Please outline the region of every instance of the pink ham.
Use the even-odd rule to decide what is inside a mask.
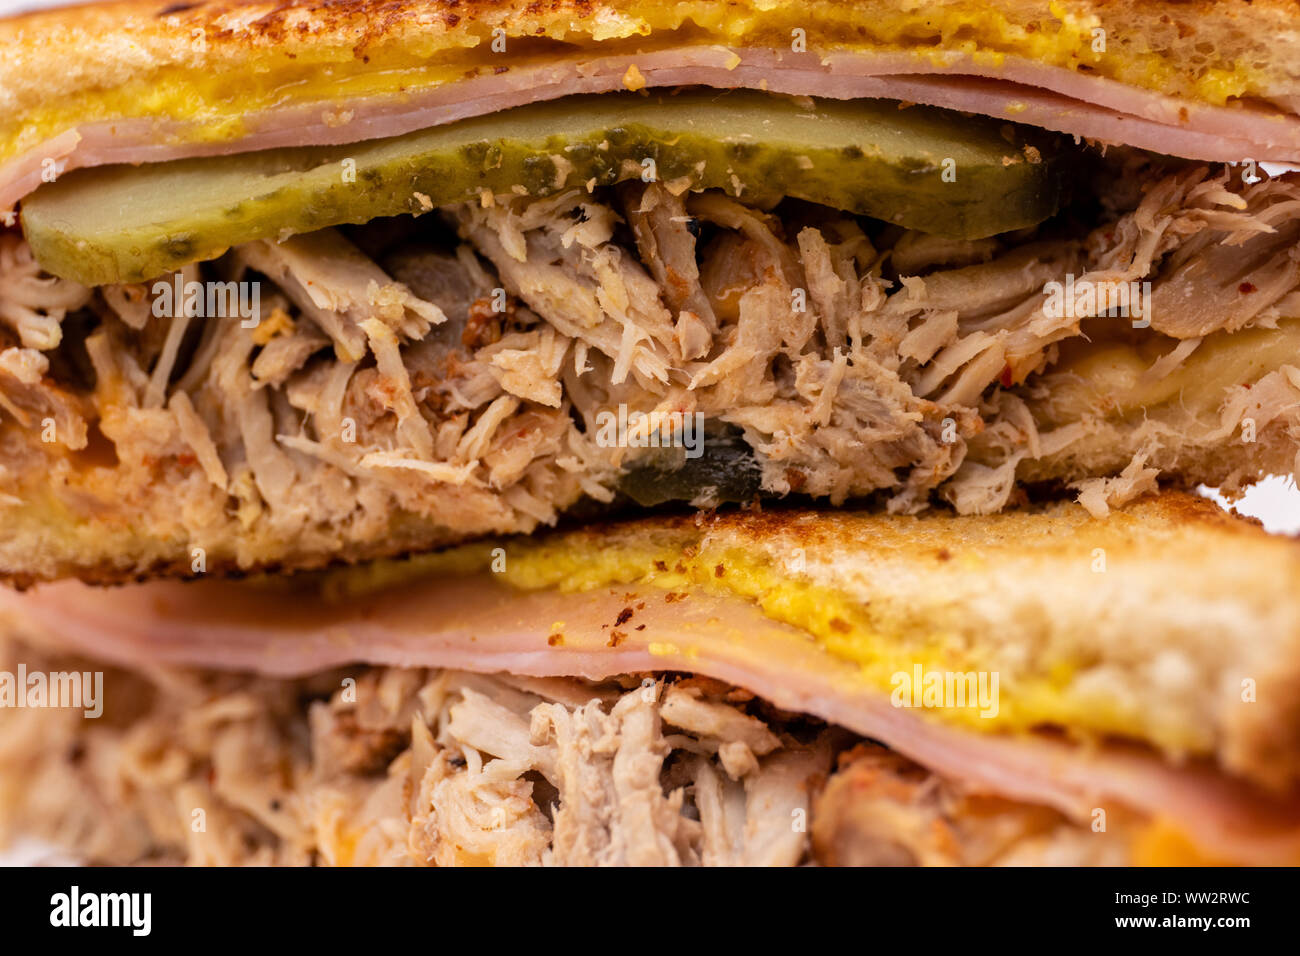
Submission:
[[[827,654],[805,633],[767,618],[747,601],[700,594],[680,597],[653,587],[575,593],[514,591],[485,575],[473,578],[429,579],[343,602],[330,600],[312,590],[282,581],[267,585],[210,580],[192,583],[158,582],[103,591],[72,582],[43,586],[21,595],[0,588],[0,614],[8,614],[21,632],[128,667],[175,665],[247,671],[288,678],[352,662],[403,667],[428,666],[535,676],[574,675],[597,679],[628,672],[672,670],[704,674],[748,688],[786,710],[810,713],[882,742],[921,764],[980,791],[1051,806],[1086,822],[1093,808],[1120,804],[1170,820],[1212,852],[1249,862],[1284,863],[1300,860],[1300,800],[1270,798],[1205,766],[1172,767],[1145,750],[1115,746],[1082,748],[1044,737],[1008,736],[958,729],[916,711],[892,707],[887,694],[863,684],[853,664]]]
[[[575,93],[598,93],[621,89],[629,66],[635,64],[650,87],[701,85],[722,89],[747,88],[832,98],[889,98],[984,114],[1111,143],[1119,143],[1200,160],[1234,162],[1249,158],[1284,163],[1300,161],[1300,116],[1289,110],[1258,105],[1206,106],[1094,76],[1010,56],[997,68],[980,65],[961,54],[839,53],[824,57],[778,51],[696,46],[587,60],[570,59],[464,79],[410,95],[337,103],[289,104],[244,117],[245,137],[224,142],[194,142],[194,130],[180,123],[147,118],[128,118],[83,124],[0,166],[0,209],[6,208],[40,185],[43,160],[52,159],[59,170],[114,163],[136,163],[291,146],[340,144],[390,136]]]

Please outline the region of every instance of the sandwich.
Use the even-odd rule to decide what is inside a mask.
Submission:
[[[908,7],[892,3],[636,4],[307,5],[114,3],[18,17],[0,27],[9,56],[0,67],[0,205],[20,204],[0,251],[0,391],[6,522],[0,567],[18,585],[70,575],[108,583],[153,574],[308,568],[441,547],[489,534],[528,533],[564,518],[675,501],[704,507],[762,497],[833,506],[861,498],[897,514],[942,505],[965,514],[993,513],[1037,486],[1080,496],[1095,514],[1166,482],[1227,488],[1296,467],[1297,186],[1283,165],[1300,158],[1290,15],[1283,4],[1214,3],[1191,25],[1179,4],[1003,4],[984,1]]]
[[[1297,862],[1300,851],[1297,550],[1186,492],[1208,484],[1231,496],[1263,475],[1300,473],[1300,37],[1283,2],[1144,3],[866,2],[188,3],[117,1],[0,20],[0,210],[0,579],[9,700],[0,769],[0,820],[109,862],[887,864]],[[106,689],[84,708],[51,708],[57,673],[60,691]]]
[[[1271,535],[1198,497],[1168,491],[1097,519],[1071,501],[989,515],[777,512],[663,516],[458,546],[419,557],[303,574],[149,582],[104,590],[72,580],[4,594],[5,672],[103,676],[102,700],[0,710],[0,816],[8,832],[33,833],[100,863],[552,865],[957,865],[1294,864],[1300,861],[1300,543]]]

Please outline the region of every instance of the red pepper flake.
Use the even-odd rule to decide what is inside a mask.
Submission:
[[[1250,294],[1257,291],[1257,287],[1253,284],[1249,282],[1242,282],[1238,288],[1240,293],[1245,294]]]
[[[618,631],[612,631],[607,646],[612,648],[618,646],[627,636],[624,632]]]
[[[616,619],[615,626],[621,626],[627,622],[632,617],[634,612],[632,607],[626,607],[621,610]]]
[[[654,567],[657,571],[664,572],[668,569],[665,561],[660,560],[656,560],[652,563]]]
[[[547,641],[548,645],[554,647],[563,645],[564,638],[563,634],[557,633],[548,637]]]
[[[718,564],[714,569],[715,577],[722,578],[725,574],[725,569],[722,564]]]
[[[644,630],[647,626],[644,624],[640,624],[635,627],[635,630],[640,631]]]
[[[1001,385],[1005,388],[1010,388],[1013,383],[1013,375],[1011,367],[1009,364],[1005,364],[1000,376]]]

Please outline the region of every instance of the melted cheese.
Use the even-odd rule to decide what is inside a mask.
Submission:
[[[1147,370],[1175,341],[1162,336],[1148,336],[1139,344],[1078,341],[1062,351],[1061,359],[1043,379],[1050,391],[1050,402],[1035,407],[1046,410],[1039,424],[1059,425],[1093,413],[1112,420],[1144,415],[1175,406],[1200,419],[1216,416],[1230,388],[1252,384],[1268,373],[1286,365],[1300,366],[1300,320],[1285,320],[1275,329],[1252,329],[1231,333],[1221,332],[1208,335],[1198,348],[1172,371],[1159,379],[1146,376]]]

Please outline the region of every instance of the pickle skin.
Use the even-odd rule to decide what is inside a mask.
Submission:
[[[48,272],[90,285],[145,281],[194,261],[216,258],[233,245],[405,213],[419,215],[436,206],[477,199],[485,192],[543,197],[568,189],[650,177],[689,189],[716,188],[756,205],[769,206],[787,195],[956,239],[980,238],[1037,224],[1057,212],[1062,190],[1061,164],[1051,146],[1056,138],[1003,123],[925,107],[902,108],[888,101],[816,101],[810,109],[786,98],[748,91],[726,93],[696,91],[650,97],[622,94],[570,97],[390,138],[337,147],[304,147],[131,166],[80,169],[40,188],[22,203],[23,230],[36,258]]]
[[[706,495],[714,504],[747,504],[762,495],[762,467],[739,429],[728,428],[723,432],[705,433],[701,457],[689,458],[678,448],[670,448],[644,455],[629,466],[619,482],[618,491],[641,507],[654,507],[671,502],[688,503]]]

